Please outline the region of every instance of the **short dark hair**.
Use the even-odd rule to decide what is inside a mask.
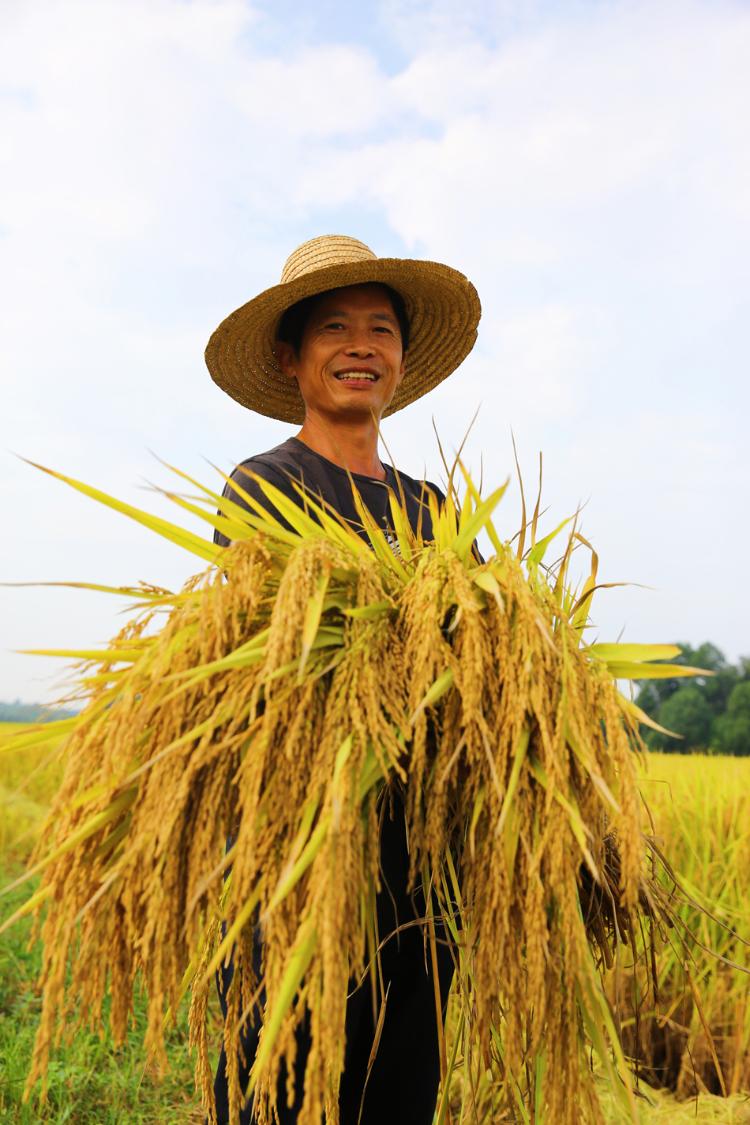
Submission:
[[[315,306],[324,293],[319,293],[303,299],[286,310],[281,317],[276,334],[277,340],[291,345],[296,355],[299,355],[304,330]],[[410,327],[405,302],[401,294],[386,284],[379,282],[362,284],[378,284],[384,289],[392,305],[399,327],[403,351],[407,351],[409,345]]]

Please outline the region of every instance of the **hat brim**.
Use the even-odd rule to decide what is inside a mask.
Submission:
[[[211,335],[204,356],[213,381],[242,405],[266,416],[293,423],[304,422],[305,407],[296,382],[281,371],[273,351],[280,317],[290,306],[307,297],[345,286],[371,282],[388,284],[403,297],[410,325],[410,340],[406,358],[404,376],[384,416],[397,412],[429,391],[455,370],[471,350],[476,340],[481,307],[476,289],[463,274],[443,264],[409,259],[375,258],[324,267],[268,289],[230,314]]]

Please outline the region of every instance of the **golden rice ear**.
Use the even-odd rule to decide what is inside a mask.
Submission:
[[[250,513],[228,501],[206,522],[241,540],[224,551],[68,478],[59,478],[215,564],[174,593],[146,587],[137,614],[104,649],[61,651],[79,661],[85,710],[54,729],[27,731],[15,744],[29,746],[50,735],[66,739],[67,771],[30,870],[41,874],[41,888],[7,924],[33,909],[43,920],[42,1012],[28,1089],[45,1074],[55,1031],[100,1008],[109,991],[115,1041],[125,1035],[136,977],[149,996],[146,1047],[163,1060],[165,1022],[191,987],[190,1035],[197,1052],[196,1076],[210,1113],[213,1095],[206,1034],[208,991],[214,972],[231,957],[235,973],[224,1034],[234,1117],[242,1101],[237,1064],[242,1028],[264,991],[261,1044],[250,1078],[259,1114],[272,1119],[282,1065],[292,1073],[296,1031],[308,1011],[311,1043],[301,1125],[337,1120],[336,1093],[344,1063],[346,1006],[352,979],[368,980],[377,1012],[384,997],[374,905],[379,885],[379,813],[396,779],[403,789],[412,883],[427,888],[428,915],[407,922],[423,927],[429,956],[441,930],[456,956],[453,1039],[441,1044],[441,1113],[447,1113],[449,1077],[462,1067],[468,1089],[489,1088],[495,1112],[571,1124],[600,1115],[599,1090],[589,1064],[592,1050],[624,1116],[637,1120],[631,1073],[602,980],[625,943],[650,984],[651,960],[637,933],[670,920],[669,898],[654,874],[662,858],[644,823],[636,756],[638,713],[619,696],[615,677],[694,673],[659,661],[675,656],[672,646],[587,645],[582,639],[598,563],[579,594],[568,587],[568,563],[579,536],[574,523],[559,563],[547,566],[545,552],[564,524],[540,538],[537,500],[527,550],[522,529],[517,550],[501,541],[491,521],[506,484],[484,497],[458,459],[450,475],[464,478],[464,499],[427,497],[435,542],[422,541],[395,493],[389,499],[401,551],[397,557],[354,490],[370,547],[335,515],[301,491],[306,511],[264,481],[260,488],[277,515],[249,497]],[[193,481],[203,499],[169,498],[193,513],[216,503],[216,494]],[[479,564],[471,545],[485,532],[496,554]],[[256,927],[264,934],[260,976],[252,955]]]

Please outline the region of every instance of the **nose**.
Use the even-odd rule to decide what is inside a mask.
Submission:
[[[363,358],[374,354],[374,350],[370,336],[365,328],[357,328],[352,326],[345,348],[345,353],[353,357]]]
[[[374,355],[374,348],[367,341],[353,341],[346,346],[345,353],[350,356],[360,358],[364,358]]]

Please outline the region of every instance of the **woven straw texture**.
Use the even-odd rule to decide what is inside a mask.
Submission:
[[[211,335],[204,357],[213,380],[243,406],[267,416],[293,423],[304,422],[304,404],[295,381],[282,373],[273,354],[278,324],[285,310],[303,298],[339,287],[370,282],[385,283],[400,293],[405,301],[411,336],[404,377],[384,415],[395,413],[432,389],[457,368],[475,344],[481,308],[476,289],[463,274],[445,265],[427,261],[377,257],[368,246],[348,236],[328,235],[310,240],[296,249],[285,263],[280,284],[265,291],[229,315]]]

